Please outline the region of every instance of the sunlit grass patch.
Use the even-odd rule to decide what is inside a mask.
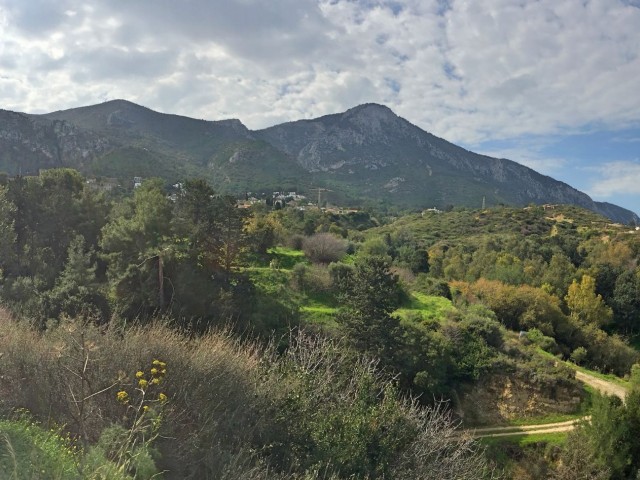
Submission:
[[[423,320],[427,321],[432,320],[438,320],[444,317],[450,311],[455,309],[450,300],[439,296],[431,296],[418,292],[411,292],[409,296],[409,303],[394,312],[402,318],[406,318],[411,314],[417,314],[421,316]]]
[[[25,418],[14,420],[0,420],[0,478],[9,479],[53,478],[62,480],[78,478],[77,457],[75,448],[69,439],[61,436],[57,429],[49,430]]]
[[[568,432],[555,432],[551,433],[546,433],[526,434],[497,437],[488,437],[480,438],[479,440],[484,446],[514,445],[524,446],[541,443],[545,443],[548,445],[554,445],[561,446],[566,443]]]
[[[270,259],[270,265],[272,268],[276,268],[288,270],[292,269],[297,263],[308,263],[308,262],[303,251],[281,246],[271,247],[267,252]]]

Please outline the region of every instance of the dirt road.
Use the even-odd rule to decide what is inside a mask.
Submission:
[[[612,396],[616,396],[624,401],[627,393],[627,389],[610,381],[604,380],[588,374],[576,370],[576,379],[592,387],[601,393]]]
[[[565,432],[573,430],[577,424],[583,420],[587,420],[591,417],[584,417],[584,418],[560,422],[535,425],[492,427],[484,428],[468,431],[476,438],[498,437],[522,435],[530,435],[548,433]]]

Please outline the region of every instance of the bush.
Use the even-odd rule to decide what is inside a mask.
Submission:
[[[291,285],[295,290],[300,291],[304,291],[307,283],[306,279],[309,267],[302,263],[297,263],[293,268],[291,274]]]
[[[420,479],[424,478],[457,479],[489,478],[482,453],[469,437],[460,435],[450,413],[442,402],[430,408],[421,408],[414,402],[403,400],[392,383],[377,371],[375,363],[361,357],[354,362],[352,354],[333,342],[300,335],[293,339],[291,347],[280,360],[268,367],[265,380],[260,386],[267,390],[261,395],[270,401],[264,416],[277,419],[279,426],[264,430],[268,436],[262,441],[271,446],[270,457],[278,459],[279,467],[289,470],[295,462],[301,462],[300,467],[308,472],[324,471],[327,478],[385,478]],[[326,467],[326,460],[330,458],[330,468]]]
[[[555,355],[556,354],[561,353],[559,348],[554,338],[544,335],[538,328],[533,328],[527,332],[526,337],[529,341],[546,351]]]
[[[452,300],[452,293],[448,283],[443,280],[436,279],[429,277],[425,274],[418,274],[416,282],[416,287],[423,293],[434,296],[440,296]]]
[[[580,365],[586,360],[587,356],[587,350],[583,347],[577,347],[579,348],[574,349],[571,354],[570,356],[570,360],[577,365]]]
[[[354,266],[343,263],[334,262],[329,264],[328,271],[331,279],[332,285],[334,289],[338,289],[354,272]]]
[[[312,262],[328,264],[332,262],[337,262],[346,254],[347,244],[344,240],[338,238],[331,234],[327,233],[318,233],[304,239],[303,250],[305,254]]]
[[[291,248],[295,250],[302,250],[305,238],[303,235],[297,234],[295,234],[290,236],[287,242],[287,245]]]

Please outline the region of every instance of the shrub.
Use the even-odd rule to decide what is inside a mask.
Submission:
[[[354,267],[344,263],[334,262],[329,264],[328,271],[331,279],[332,285],[334,289],[338,289],[349,276],[353,275]]]
[[[443,280],[430,277],[423,273],[419,273],[416,278],[415,288],[419,290],[419,291],[428,295],[437,296],[441,296],[450,300],[452,299],[452,293],[448,283]]]
[[[318,233],[304,239],[303,250],[308,259],[315,263],[322,263],[327,264],[338,261],[346,254],[347,244],[344,240],[340,239],[329,233]]]
[[[297,263],[293,268],[291,274],[291,287],[298,291],[304,291],[307,283],[306,278],[308,271],[309,267],[302,263]]]
[[[542,349],[552,354],[556,354],[560,353],[559,347],[556,342],[552,337],[546,336],[537,328],[533,328],[527,332],[526,337],[529,341],[538,346]]]
[[[305,238],[303,235],[297,234],[295,234],[290,236],[287,242],[287,245],[291,248],[295,250],[302,250]]]
[[[587,356],[587,350],[583,347],[577,347],[577,348],[573,350],[570,356],[571,361],[578,365],[580,365],[586,360]]]

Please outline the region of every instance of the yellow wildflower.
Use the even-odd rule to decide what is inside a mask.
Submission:
[[[158,401],[160,401],[162,403],[166,402],[168,398],[166,394],[162,393],[159,393],[158,397]]]
[[[138,379],[142,378],[144,375],[145,374],[141,371],[137,371],[135,375]]]
[[[138,383],[138,384],[141,389],[145,389],[148,385],[148,381],[144,379],[140,379]]]
[[[116,395],[117,401],[118,401],[123,404],[128,402],[128,393],[125,391],[118,391]]]
[[[163,362],[158,361],[160,360],[154,359],[152,363],[152,365],[157,366],[158,366]]]
[[[148,411],[150,407],[148,405],[144,405],[146,406],[143,406],[143,412],[147,412]]]
[[[151,380],[151,384],[158,385],[160,382],[160,378],[156,377]]]
[[[158,369],[156,368],[152,368],[150,371],[152,375],[157,375],[158,373]]]

